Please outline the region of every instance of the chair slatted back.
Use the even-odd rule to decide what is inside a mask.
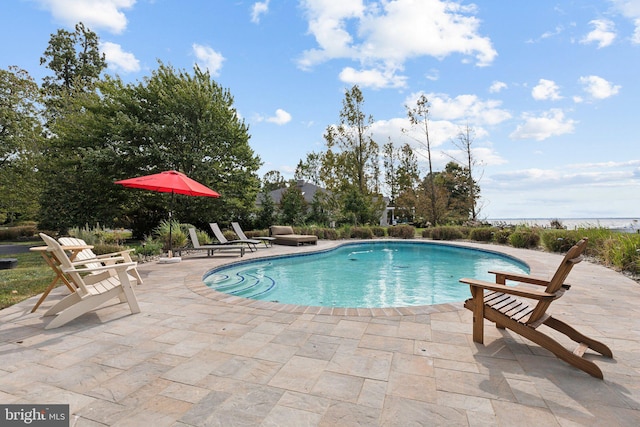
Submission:
[[[74,269],[71,261],[67,254],[58,241],[51,237],[41,232],[40,236],[47,245],[48,249],[60,263],[62,269]],[[74,271],[64,272],[72,281],[76,285],[77,289],[76,291],[82,296],[86,295],[89,293],[84,280],[80,274]]]
[[[562,289],[562,286],[572,269],[574,265],[582,261],[582,254],[587,246],[588,240],[587,238],[583,238],[572,247],[566,254],[557,270],[544,291],[550,294],[555,294]],[[548,308],[553,300],[540,300],[526,323],[534,323],[541,319],[545,314]]]
[[[61,237],[57,241],[63,246],[85,246],[87,245],[85,241],[81,239],[73,237]],[[96,258],[96,254],[90,249],[84,249],[75,256],[74,260],[80,261],[92,259]],[[103,265],[99,262],[95,262],[97,263],[86,264],[87,267],[94,267]]]

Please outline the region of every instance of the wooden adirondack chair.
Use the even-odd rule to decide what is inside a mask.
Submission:
[[[52,252],[59,262],[62,270],[77,287],[76,291],[65,297],[47,311],[43,316],[57,315],[44,329],[57,328],[82,315],[96,308],[112,298],[119,298],[121,302],[127,302],[132,313],[139,313],[140,309],[135,294],[130,282],[136,279],[128,274],[136,266],[136,262],[125,262],[114,264],[81,268],[83,261],[71,262],[61,245],[55,239],[43,233],[39,234],[48,246],[47,250]]]
[[[546,311],[554,300],[561,297],[571,286],[564,283],[573,266],[582,261],[582,254],[587,245],[587,238],[581,240],[569,250],[551,280],[547,280],[525,275],[496,271],[489,272],[496,275],[496,284],[475,279],[461,278],[460,282],[470,285],[472,297],[465,302],[464,306],[473,312],[473,341],[483,343],[484,319],[494,322],[499,329],[507,328],[550,351],[559,358],[597,378],[603,379],[603,373],[597,365],[583,357],[585,351],[589,348],[607,357],[612,357],[612,352],[606,345],[583,335],[567,324],[549,315]],[[579,344],[574,351],[570,351],[554,339],[536,329],[543,324],[562,333]],[[523,284],[531,284],[545,287],[544,291],[524,288],[520,286],[507,286],[506,281],[513,281]],[[530,306],[516,296],[538,301],[536,305]]]
[[[95,267],[115,263],[121,261],[132,263],[130,252],[134,251],[134,249],[127,249],[122,251],[106,254],[97,255],[90,249],[84,249],[75,256],[74,261],[86,261],[85,266],[88,267]],[[81,239],[73,237],[59,237],[58,242],[63,246],[85,246],[86,242]],[[135,277],[138,285],[142,285],[143,281],[135,266],[128,271]]]

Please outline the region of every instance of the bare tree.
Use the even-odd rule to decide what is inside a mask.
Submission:
[[[474,171],[478,168],[480,164],[474,156],[472,146],[475,140],[475,131],[466,124],[464,128],[460,130],[457,136],[457,139],[452,141],[452,142],[458,149],[462,151],[465,158],[464,162],[460,162],[454,158],[455,161],[464,165],[468,170],[468,197],[469,211],[471,215],[471,220],[476,221],[479,213],[479,210],[477,206],[477,200],[479,196],[479,187],[477,187],[477,182],[473,179]]]
[[[421,145],[426,148],[429,171],[427,178],[429,189],[428,193],[429,201],[429,220],[433,225],[437,225],[439,221],[438,200],[437,192],[435,186],[432,154],[431,143],[429,135],[429,103],[426,95],[422,94],[418,99],[415,107],[404,106],[407,110],[407,114],[412,127],[417,128],[425,138],[421,139],[413,138]]]

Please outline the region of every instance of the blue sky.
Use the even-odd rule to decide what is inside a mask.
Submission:
[[[250,144],[264,163],[259,175],[274,169],[291,179],[296,164],[310,152],[324,150],[324,129],[338,121],[345,89],[358,83],[365,97],[364,112],[373,116],[372,136],[382,146],[390,138],[398,145],[409,143],[421,152],[415,141],[401,131],[408,126],[405,104],[411,106],[422,93],[431,101],[430,137],[439,171],[450,158],[461,158],[452,142],[466,123],[475,131],[474,155],[483,165],[475,174],[480,180],[483,218],[569,218],[640,217],[640,132],[637,128],[640,94],[640,0],[474,1],[407,0],[386,1],[342,0],[187,1],[165,0],[6,0],[0,4],[0,69],[14,64],[28,71],[39,83],[48,71],[38,64],[52,34],[62,27],[71,30],[79,20],[99,35],[109,66],[107,72],[130,82],[140,81],[157,67],[157,60],[190,71],[195,63],[210,70],[215,80],[233,94],[238,111],[250,127]],[[419,156],[424,175],[424,156]]]

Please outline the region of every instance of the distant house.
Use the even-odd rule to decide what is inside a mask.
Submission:
[[[308,204],[312,203],[314,197],[317,192],[326,192],[327,190],[314,184],[307,182],[303,180],[297,180],[296,187],[300,189],[304,199]],[[269,194],[276,205],[280,203],[284,192],[288,190],[288,187],[284,187],[279,189],[271,191]],[[258,205],[260,205],[260,201],[261,197],[259,195],[258,200]]]

